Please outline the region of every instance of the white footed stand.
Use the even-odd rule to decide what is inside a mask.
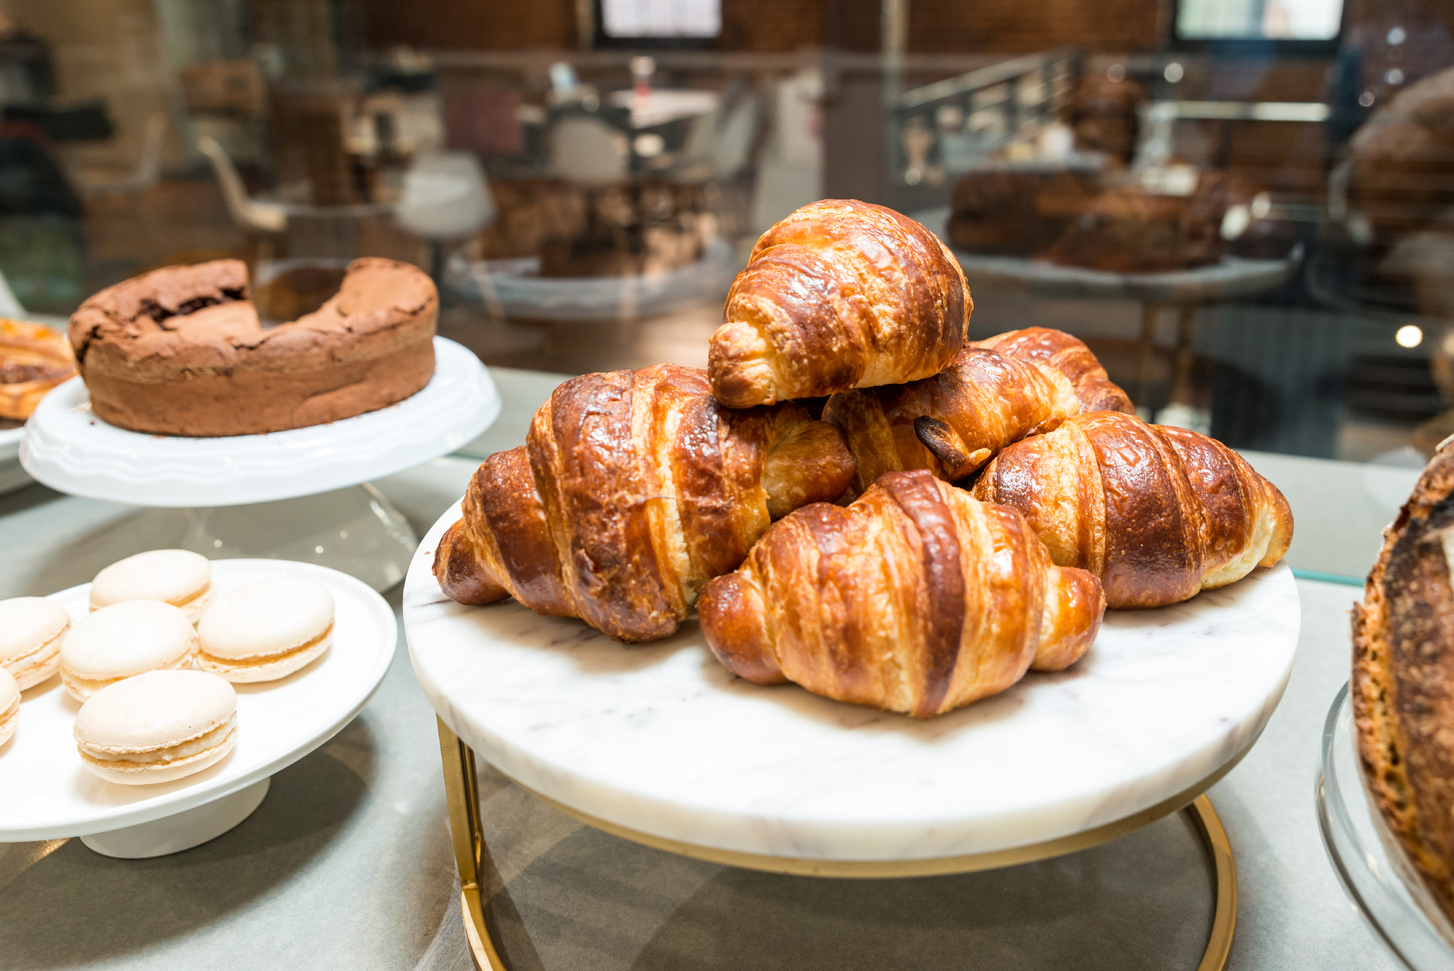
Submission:
[[[262,559],[214,560],[212,577],[220,594],[257,580],[279,577],[308,578],[326,587],[334,600],[334,633],[331,648],[303,669],[273,683],[237,686],[237,741],[232,751],[215,764],[189,777],[147,785],[121,785],[95,777],[79,759],[71,732],[78,708],[56,677],[24,691],[19,727],[0,758],[0,793],[26,793],[24,800],[0,800],[0,843],[78,837],[93,851],[116,858],[139,859],[175,853],[204,843],[231,830],[256,810],[268,792],[270,777],[326,743],[358,714],[389,670],[397,639],[397,626],[391,606],[364,582],[339,572],[299,562]],[[50,595],[76,620],[87,615],[89,583]]]
[[[238,825],[252,814],[260,805],[270,788],[270,778],[263,779],[227,796],[166,818],[104,833],[80,836],[81,842],[96,853],[113,858],[138,859],[162,856],[192,848],[220,836]]]
[[[383,591],[403,579],[418,539],[403,517],[368,481],[408,469],[450,452],[483,433],[500,413],[501,401],[489,373],[472,352],[451,341],[435,337],[436,371],[426,388],[397,405],[329,424],[267,434],[216,438],[193,438],[149,435],[116,428],[93,416],[83,381],[74,378],[45,397],[27,425],[19,459],[27,472],[45,485],[70,494],[153,507],[192,508],[183,546],[209,556],[262,556],[303,561],[342,570]]]

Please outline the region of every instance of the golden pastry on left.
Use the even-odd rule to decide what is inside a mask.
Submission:
[[[76,374],[74,356],[65,335],[40,325],[0,318],[0,419],[23,421],[28,418],[44,395],[57,385]]]

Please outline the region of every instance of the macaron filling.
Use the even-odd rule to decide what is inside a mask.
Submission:
[[[0,744],[4,743],[13,733],[18,724],[20,709],[20,702],[18,697],[0,716]]]
[[[43,642],[33,651],[11,658],[6,658],[1,665],[13,675],[18,682],[34,684],[49,677],[58,669],[60,645],[66,631],[62,630],[50,639]],[[31,679],[42,672],[46,672],[43,678]]]
[[[209,754],[221,745],[227,744],[235,733],[237,724],[236,713],[234,712],[227,720],[196,736],[165,746],[140,747],[106,746],[78,740],[78,750],[84,760],[114,768],[127,768],[126,762],[137,767],[160,764],[175,765]]]
[[[204,586],[182,597],[156,598],[184,610],[190,615],[199,613],[207,604],[215,590],[215,584],[210,582]],[[105,606],[110,606],[110,602],[98,603],[91,599],[89,603],[89,610],[93,612]]]
[[[131,674],[102,679],[92,679],[84,678],[72,671],[62,669],[62,682],[70,693],[80,701],[87,698],[104,688],[135,675]],[[181,670],[190,667],[191,654],[187,653],[162,666],[153,668],[150,670]]]
[[[326,628],[316,636],[297,646],[278,652],[254,654],[236,657],[221,657],[199,649],[197,656],[199,662],[226,669],[234,669],[271,664],[300,656],[325,647],[331,640],[334,624],[330,621]]]

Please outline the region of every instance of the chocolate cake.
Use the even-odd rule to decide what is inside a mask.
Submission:
[[[105,289],[88,299],[70,320],[69,336],[96,415],[113,425],[141,432],[189,436],[227,436],[278,431],[335,421],[391,405],[416,393],[430,381],[434,367],[433,339],[438,303],[435,286],[426,274],[410,265],[376,257],[352,262],[337,293],[317,311],[271,329],[263,329],[249,297],[246,265],[235,259],[164,268]]]
[[[954,187],[948,233],[952,245],[971,252],[1023,256],[1035,255],[1050,245],[1086,208],[1101,189],[1101,170],[1089,167],[1073,168],[1058,164],[1044,163],[1018,164],[1004,163],[979,168],[963,176]]]
[[[1367,788],[1386,827],[1445,915],[1454,921],[1454,586],[1454,449],[1447,440],[1420,477],[1408,502],[1385,534],[1383,548],[1366,582],[1364,602],[1355,606],[1353,622],[1353,674],[1350,689],[1361,763]]]

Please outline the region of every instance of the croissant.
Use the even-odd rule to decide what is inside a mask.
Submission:
[[[993,349],[1010,358],[1040,363],[1056,369],[1069,379],[1080,402],[1082,412],[1111,411],[1133,414],[1134,408],[1128,394],[1110,380],[1105,369],[1087,345],[1068,333],[1050,328],[1032,327],[1003,333],[973,344],[979,347]]]
[[[924,468],[940,478],[957,481],[986,464],[1001,448],[1026,436],[1050,430],[1081,409],[1069,379],[1049,366],[1012,359],[987,348],[970,347],[962,351],[949,368],[930,378],[904,384],[849,391],[831,396],[822,416],[840,429],[858,463],[853,489],[861,494],[885,472]]]
[[[768,529],[739,570],[708,582],[698,605],[701,628],[713,653],[734,674],[763,685],[792,681],[819,695],[930,718],[1010,687],[1029,669],[1059,671],[1080,659],[1095,638],[1106,605],[1098,580],[1082,570],[1057,568],[1022,516],[1006,507],[979,502],[923,470],[886,474],[848,508],[819,503],[799,510]]]
[[[1022,512],[1048,548],[1055,564],[1084,568],[1101,578],[1110,607],[1150,607],[1175,603],[1242,578],[1256,566],[1273,567],[1287,551],[1294,531],[1291,510],[1282,494],[1232,450],[1210,438],[1185,429],[1149,425],[1130,415],[1100,412],[1070,417],[1053,432],[1021,441],[1003,450],[985,469],[972,490],[977,499],[1010,505]]]
[[[710,339],[708,369],[713,393],[723,405],[736,408],[927,378],[948,366],[962,347],[973,303],[962,270],[952,253],[924,226],[889,209],[853,200],[824,200],[799,209],[764,233],[728,293],[722,324]]]
[[[538,613],[579,618],[620,641],[643,641],[669,636],[681,625],[706,580],[736,568],[771,521],[804,504],[839,498],[852,478],[854,463],[838,432],[792,403],[740,411],[721,409],[709,394],[705,373],[698,369],[661,364],[643,370],[588,374],[563,383],[534,415],[524,446],[490,456],[474,474],[463,501],[463,517],[448,529],[436,550],[433,571],[445,593],[464,604],[488,603],[512,596]]]
[[[34,410],[42,397],[59,384],[76,374],[74,355],[64,333],[56,332],[42,325],[0,318],[0,420],[25,421]]]

